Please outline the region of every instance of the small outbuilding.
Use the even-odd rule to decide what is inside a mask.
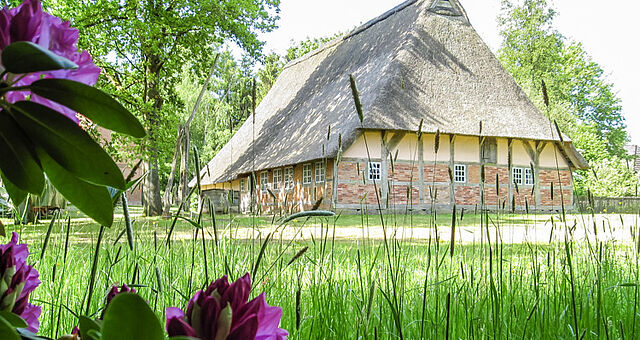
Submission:
[[[464,10],[457,0],[410,0],[343,36],[288,64],[262,102],[227,144],[200,172],[203,193],[233,192],[237,199],[232,203],[243,211],[267,212],[283,208],[288,211],[308,210],[318,202],[323,208],[357,210],[413,209],[418,210],[490,207],[548,210],[573,207],[572,170],[588,168],[587,163],[573,145],[533,104],[472,27]],[[349,79],[351,74],[356,78],[364,113],[362,122],[356,112]]]

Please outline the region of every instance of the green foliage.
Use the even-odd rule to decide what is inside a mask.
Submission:
[[[123,101],[129,109],[142,119],[149,134],[140,148],[130,148],[131,140],[116,138],[112,141],[126,147],[121,148],[117,146],[112,149],[125,151],[116,157],[123,159],[137,159],[141,150],[147,162],[148,178],[145,192],[149,195],[145,201],[151,205],[150,214],[159,213],[160,185],[161,173],[167,173],[175,145],[176,127],[180,122],[179,116],[184,107],[175,88],[181,80],[184,64],[194,65],[194,71],[200,76],[208,69],[210,59],[216,46],[226,41],[234,41],[253,58],[259,57],[262,44],[257,37],[257,33],[273,30],[280,0],[263,0],[253,1],[235,0],[226,2],[181,0],[177,1],[125,2],[114,0],[94,2],[80,2],[72,0],[53,2],[54,12],[64,18],[69,18],[74,26],[80,29],[80,47],[86,49],[92,54],[103,71],[99,86]]]
[[[110,226],[113,219],[113,205],[107,186],[119,189],[126,189],[121,172],[108,154],[80,127],[61,113],[46,106],[30,101],[6,102],[3,97],[3,109],[0,113],[0,175],[7,192],[13,202],[13,206],[20,206],[29,193],[43,197],[45,173],[54,186],[72,203],[103,225]],[[99,91],[70,80],[50,79],[36,81],[29,85],[15,87],[11,81],[14,77],[41,71],[75,67],[74,63],[30,43],[19,42],[6,47],[2,52],[2,61],[5,68],[22,74],[6,74],[7,86],[1,89],[1,95],[11,91],[31,91],[56,102],[84,112],[89,116],[101,116],[100,123],[119,129],[118,122],[126,122],[130,125],[121,131],[144,136],[144,131],[132,114],[109,96]]]
[[[575,177],[576,184],[576,190],[579,195],[585,195],[587,187],[595,197],[620,197],[635,196],[638,185],[640,185],[640,178],[629,167],[627,161],[616,156],[602,159],[591,163],[592,169],[578,172]]]
[[[344,34],[339,32],[331,36],[315,38],[308,38],[300,42],[293,46],[288,49],[285,58],[287,62],[294,60],[301,57],[310,52],[317,49],[323,45],[343,35]]]
[[[75,69],[79,66],[67,59],[59,56],[50,51],[45,49],[34,43],[26,41],[20,41],[7,46],[2,52],[2,62],[6,67],[6,71],[16,74],[21,74],[33,72],[58,70],[63,69]]]
[[[612,84],[607,81],[601,68],[584,50],[581,44],[570,41],[560,34],[553,26],[553,20],[556,14],[546,0],[525,0],[520,2],[503,0],[503,12],[498,19],[503,40],[498,56],[507,70],[511,73],[518,83],[539,108],[559,124],[563,132],[575,139],[576,125],[587,124],[594,127],[595,136],[605,143],[608,154],[625,157],[624,147],[627,137],[620,99],[615,95]],[[549,95],[550,107],[545,107],[542,96],[541,81],[546,83]]]
[[[164,332],[160,322],[146,302],[139,296],[135,294],[119,294],[110,303],[106,311],[102,328],[102,340],[136,339],[145,340],[160,340],[164,339]]]

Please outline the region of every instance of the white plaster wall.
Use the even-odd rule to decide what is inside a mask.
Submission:
[[[396,149],[392,150],[391,151],[392,156],[395,156],[396,150],[398,151],[398,160],[411,161],[418,161],[417,151],[418,147],[418,139],[416,133],[408,132],[401,141],[398,145]]]
[[[529,154],[523,144],[524,142],[521,140],[514,140],[512,146],[512,158],[513,166],[529,166],[534,161],[530,158]],[[531,143],[530,145],[534,147]]]
[[[479,141],[478,137],[464,136],[456,136],[454,142],[454,157],[455,161],[468,162],[480,162],[479,155]]]
[[[440,141],[438,153],[436,156],[434,148],[435,142],[435,134],[423,134],[422,138],[424,145],[424,162],[443,161],[449,161],[450,157],[450,150],[449,135],[440,134]]]
[[[499,165],[508,165],[508,140],[505,138],[497,138],[497,161]]]
[[[556,164],[560,168],[568,168],[569,166],[564,157],[561,153],[557,148],[557,146],[553,143],[547,143],[546,147],[545,147],[540,156],[540,167],[549,168],[556,168]],[[556,161],[556,155],[557,157],[557,164]]]
[[[369,153],[371,158],[381,158],[381,133],[378,131],[368,131],[359,136],[353,144],[346,149],[343,153],[343,158],[367,158],[367,147],[368,145]],[[365,135],[366,137],[366,145],[365,142]]]

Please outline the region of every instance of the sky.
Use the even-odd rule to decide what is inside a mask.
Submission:
[[[614,84],[614,89],[622,101],[623,111],[628,126],[627,130],[634,144],[640,144],[640,93],[638,83],[640,79],[640,63],[637,62],[639,45],[637,36],[640,32],[640,20],[636,17],[640,11],[640,2],[633,0],[606,1],[600,0],[551,0],[551,4],[558,12],[554,25],[562,35],[574,41],[581,42],[585,49],[604,70],[608,81]],[[308,38],[329,36],[339,32],[345,32],[376,17],[404,1],[405,0],[324,0],[320,1],[300,0],[281,0],[279,28],[272,32],[260,35],[261,39],[266,41],[265,52],[273,51],[282,54],[294,43]],[[496,20],[500,10],[500,0],[460,0],[473,26],[490,48],[496,53],[501,43]]]

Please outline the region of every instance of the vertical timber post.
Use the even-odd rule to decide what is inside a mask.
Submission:
[[[333,179],[332,196],[332,201],[333,209],[335,210],[337,209],[338,199],[338,166],[337,157],[335,158],[333,162],[333,171],[332,175]]]
[[[381,206],[383,210],[387,210],[388,196],[388,188],[389,190],[388,181],[388,165],[389,151],[385,141],[386,133],[383,129],[381,132],[381,172],[380,193]],[[383,214],[382,210],[380,213]]]
[[[419,138],[418,143],[418,159],[419,165],[418,163],[419,179],[419,205],[425,204],[425,192],[424,169],[425,164],[424,161],[424,140]]]
[[[454,182],[455,176],[454,172],[455,166],[455,135],[450,133],[449,138],[449,145],[450,153],[449,162],[450,176],[449,180],[450,180],[449,190],[450,202],[451,206],[455,205],[455,191]]]
[[[511,209],[515,210],[514,190],[513,173],[512,166],[513,168],[513,158],[512,160],[513,152],[513,139],[509,138],[507,141],[508,145],[508,162],[507,160],[508,168],[508,204]]]

